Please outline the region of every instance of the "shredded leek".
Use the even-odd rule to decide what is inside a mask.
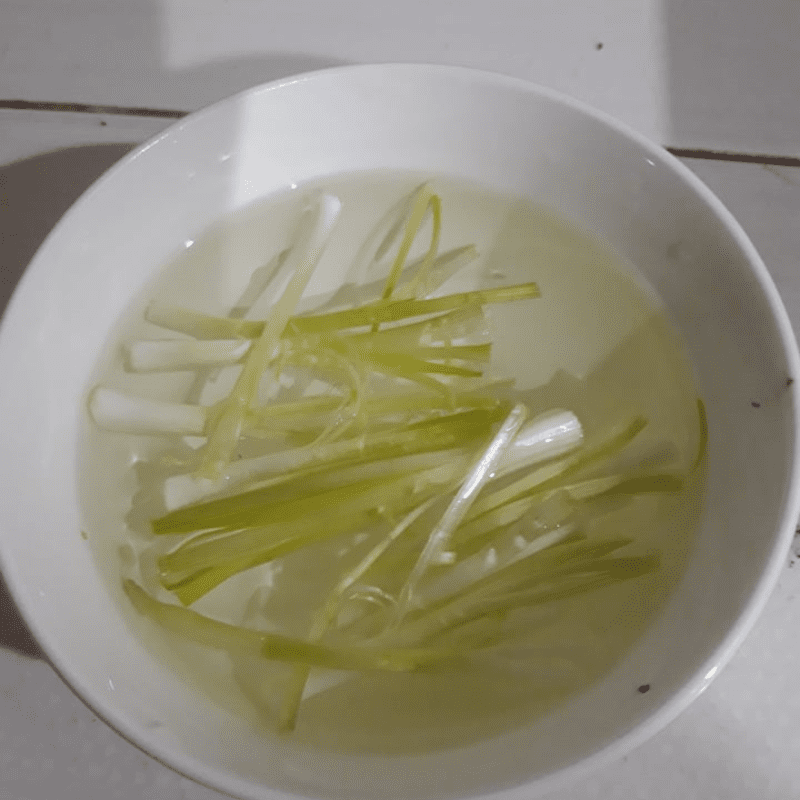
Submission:
[[[523,424],[527,414],[527,407],[518,403],[512,410],[488,446],[467,474],[464,481],[439,522],[432,530],[424,546],[399,595],[399,614],[404,614],[413,600],[414,591],[423,574],[446,548],[455,530],[463,520],[481,489],[490,479],[494,470],[501,461]]]
[[[338,198],[326,195],[321,200],[306,238],[299,242],[289,256],[294,257],[297,266],[288,286],[279,300],[275,303],[270,316],[254,345],[248,353],[241,372],[222,412],[209,433],[199,472],[206,477],[216,477],[229,461],[241,432],[244,418],[256,399],[260,380],[274,354],[278,342],[307,285],[322,254],[338,217],[341,207]]]
[[[389,649],[345,647],[332,647],[274,633],[249,629],[219,621],[182,607],[157,601],[132,580],[124,580],[123,587],[134,608],[141,614],[151,618],[167,630],[202,645],[234,652],[248,651],[258,653],[267,659],[332,669],[345,670],[411,671],[444,660],[452,660],[459,656],[459,652],[424,648]]]
[[[623,418],[586,436],[581,421],[568,409],[529,408],[511,382],[492,374],[492,344],[485,306],[536,299],[540,290],[535,282],[435,295],[450,277],[478,257],[472,244],[438,253],[443,229],[442,201],[427,182],[406,197],[380,224],[376,263],[396,247],[383,280],[345,286],[316,311],[299,313],[299,303],[335,229],[342,204],[325,194],[302,216],[296,241],[253,275],[238,304],[227,317],[151,302],[144,319],[181,337],[129,342],[125,364],[132,373],[193,372],[201,403],[141,397],[104,385],[93,388],[86,405],[96,425],[125,434],[196,438],[159,485],[164,513],[148,514],[153,551],[150,573],[178,603],[163,603],[132,580],[122,582],[133,608],[171,633],[215,650],[293,665],[289,683],[279,705],[279,729],[294,729],[311,670],[388,671],[460,668],[483,649],[514,641],[513,626],[504,626],[520,610],[561,601],[650,574],[659,568],[658,553],[631,554],[629,537],[597,538],[583,525],[604,503],[632,503],[644,496],[680,492],[704,459],[708,435],[703,404],[698,399],[698,452],[691,469],[626,467],[623,456],[648,423],[643,417]],[[300,636],[221,621],[187,608],[236,575],[336,543],[347,558]],[[245,319],[256,299],[279,281],[286,283],[265,320]],[[220,367],[230,379],[216,395],[207,378]]]
[[[485,304],[513,302],[541,297],[537,283],[530,282],[512,286],[468,291],[424,299],[379,300],[354,309],[290,317],[284,334],[289,336],[347,330],[385,323],[391,323],[459,310]],[[146,320],[166,329],[187,334],[201,340],[234,339],[238,337],[254,339],[263,335],[265,321],[220,317],[154,302],[146,310]]]

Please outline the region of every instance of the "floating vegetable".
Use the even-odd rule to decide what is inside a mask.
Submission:
[[[444,211],[441,199],[427,182],[406,197],[376,250],[376,259],[393,252],[385,279],[346,285],[312,312],[299,310],[300,301],[336,230],[342,206],[338,198],[324,193],[302,213],[296,240],[253,277],[239,304],[225,317],[152,301],[145,320],[163,331],[162,337],[126,342],[125,363],[132,376],[195,374],[204,403],[98,384],[89,394],[88,409],[96,425],[117,433],[161,439],[182,455],[167,463],[157,491],[161,512],[149,514],[149,582],[124,579],[123,589],[135,609],[174,635],[255,663],[284,662],[292,667],[278,710],[278,728],[294,728],[312,669],[350,672],[456,671],[495,648],[517,642],[519,630],[505,621],[519,611],[557,603],[656,572],[661,562],[658,552],[631,552],[632,536],[593,536],[591,522],[611,504],[618,508],[638,496],[680,492],[702,459],[706,436],[701,405],[699,452],[690,470],[638,461],[632,450],[649,421],[632,414],[587,437],[578,415],[567,409],[530,408],[508,377],[491,372],[493,343],[486,309],[539,298],[535,282],[447,293],[441,287],[478,257],[472,244],[439,253]],[[301,634],[224,621],[188,608],[237,576],[337,542],[346,558]],[[284,284],[265,319],[247,319],[258,297],[283,275]],[[408,260],[419,235],[429,230],[422,256]]]

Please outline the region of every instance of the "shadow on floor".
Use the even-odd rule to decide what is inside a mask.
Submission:
[[[4,310],[25,269],[47,236],[62,216],[87,188],[109,168],[133,148],[131,144],[101,144],[68,148],[41,154],[12,163],[0,166],[0,314]]]
[[[759,3],[737,2],[697,2],[693,0],[661,0],[664,37],[664,65],[670,130],[667,134],[669,143],[678,147],[792,155],[797,155],[797,133],[800,123],[800,3],[783,0],[763,0]]]
[[[132,149],[131,144],[105,144],[70,148],[45,153],[26,159],[0,166],[0,313],[2,313],[32,257],[61,217],[89,186],[109,168]],[[43,655],[18,610],[4,581],[0,575],[0,648],[10,649],[30,658],[39,658]]]
[[[29,658],[43,658],[43,654],[26,625],[10,594],[4,581],[0,575],[0,648],[9,649]]]

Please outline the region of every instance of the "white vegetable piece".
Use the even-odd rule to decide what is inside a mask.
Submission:
[[[579,445],[583,438],[583,431],[580,421],[572,412],[561,410],[552,410],[538,416],[524,425],[515,438],[511,447],[506,450],[499,464],[498,475],[503,474],[565,454]]]
[[[188,339],[175,339],[171,340],[142,340],[131,343],[128,348],[128,365],[135,372],[174,371],[192,369],[200,367],[233,365],[239,362],[250,349],[252,342],[246,339],[216,340],[207,341]]]
[[[157,434],[202,435],[206,424],[207,414],[205,407],[194,405],[186,405],[130,396],[99,385],[90,394],[88,405],[92,418],[97,425],[105,429],[132,434]]]

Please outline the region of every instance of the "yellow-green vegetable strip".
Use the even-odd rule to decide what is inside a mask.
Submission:
[[[588,444],[576,453],[534,470],[501,489],[491,492],[486,492],[474,503],[467,521],[471,520],[487,512],[532,493],[537,493],[560,485],[566,477],[572,476],[604,458],[609,457],[621,451],[647,424],[645,418],[637,417],[596,445]]]
[[[338,610],[342,597],[376,562],[398,537],[402,536],[414,522],[430,508],[436,498],[432,498],[416,508],[394,527],[391,532],[369,551],[355,567],[347,571],[331,592],[324,606],[318,611],[308,637],[313,641],[319,640],[330,626]],[[311,669],[306,665],[297,665],[294,669],[288,689],[282,705],[279,720],[279,731],[290,731],[294,729],[303,694]]]
[[[266,492],[259,489],[178,509],[152,522],[153,531],[161,534],[188,533],[205,530],[233,531],[253,527],[263,527],[273,524],[285,525],[296,520],[302,521],[313,514],[337,509],[336,514],[341,517],[346,510],[357,510],[360,504],[374,508],[392,505],[392,493],[414,485],[418,473],[387,478],[383,476],[325,490],[303,497],[295,497],[266,504],[263,499]]]
[[[365,327],[375,323],[388,323],[488,304],[520,301],[541,297],[537,283],[525,283],[510,286],[456,293],[434,298],[420,299],[380,300],[352,309],[291,317],[283,336],[289,336],[336,331]],[[173,331],[185,333],[199,339],[215,339],[256,338],[262,334],[265,322],[258,320],[243,320],[213,315],[153,302],[144,314],[149,322]],[[391,332],[379,330],[376,335]]]
[[[330,196],[323,196],[315,213],[316,218],[306,239],[297,245],[298,252],[292,251],[289,257],[296,257],[297,265],[292,277],[279,300],[275,303],[259,337],[250,349],[240,373],[220,415],[209,432],[199,471],[203,477],[216,477],[229,461],[241,434],[244,418],[256,399],[260,380],[274,354],[276,346],[309,281],[326,245],[341,208],[339,200]]]
[[[698,443],[698,449],[697,454],[692,466],[692,471],[697,470],[702,462],[707,450],[709,437],[707,416],[705,406],[702,399],[698,398],[697,401],[699,432]]]
[[[517,609],[559,601],[604,588],[613,584],[641,577],[657,570],[660,564],[659,556],[655,554],[647,556],[635,556],[601,560],[585,565],[582,569],[564,574],[553,582],[486,599],[482,598],[470,605],[454,606],[424,626],[419,626],[410,637],[421,644],[435,641],[439,637],[455,628],[498,613],[506,614]]]
[[[421,225],[426,212],[430,208],[433,215],[433,228],[429,249],[420,268],[420,272],[427,274],[431,264],[436,257],[440,233],[441,221],[441,202],[439,197],[432,192],[430,186],[426,184],[421,188],[416,197],[408,220],[405,227],[403,237],[392,265],[382,295],[383,300],[390,298],[402,273],[408,254]]]
[[[409,318],[453,310],[478,303],[482,304],[512,302],[536,298],[541,295],[536,283],[526,283],[517,285],[457,293],[435,298],[417,300],[379,301],[352,309],[324,314],[293,317],[286,328],[293,334],[308,333],[320,333],[370,325],[375,323],[396,322]]]
[[[460,655],[455,651],[445,651],[426,648],[385,649],[333,646],[303,640],[275,633],[258,631],[218,621],[186,608],[160,602],[147,593],[132,580],[124,580],[123,585],[124,591],[137,611],[156,622],[168,631],[205,646],[234,652],[253,651],[268,659],[329,669],[364,671],[411,671],[444,659],[451,659]]]

